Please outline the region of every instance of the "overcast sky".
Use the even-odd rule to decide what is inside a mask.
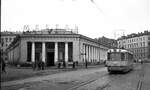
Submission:
[[[24,25],[29,25],[31,29],[36,27],[34,26],[39,24],[39,28],[45,28],[46,24],[48,24],[50,28],[55,28],[55,25],[58,24],[60,28],[64,28],[66,24],[67,26],[68,24],[69,28],[74,28],[76,24],[77,25],[79,29],[78,31],[79,33],[92,38],[95,38],[103,36],[110,38],[115,38],[120,35],[124,32],[125,35],[132,33],[142,32],[145,30],[150,30],[150,0],[2,0],[1,7],[1,29],[2,31],[6,30],[17,31],[19,30],[22,31]],[[116,36],[115,34],[116,31]]]

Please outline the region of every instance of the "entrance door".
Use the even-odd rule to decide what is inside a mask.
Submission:
[[[38,61],[40,60],[40,53],[39,52],[35,52],[35,60]]]
[[[47,66],[54,66],[54,52],[47,52]]]

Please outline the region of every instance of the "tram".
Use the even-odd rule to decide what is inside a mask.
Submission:
[[[109,73],[116,71],[127,72],[133,69],[133,61],[134,63],[133,57],[133,53],[127,50],[123,49],[109,49],[107,54],[107,58],[108,58],[106,62],[106,64],[108,72],[111,72]]]

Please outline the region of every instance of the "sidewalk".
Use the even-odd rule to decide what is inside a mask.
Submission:
[[[32,71],[34,70],[30,67],[21,67],[19,68],[11,66],[8,66],[6,69],[7,73],[1,73],[1,82],[6,82],[15,80],[19,80],[28,78],[33,77],[43,76],[50,75],[54,74],[59,73],[65,72],[78,70],[85,69],[86,69],[84,66],[78,66],[78,67],[74,69],[71,67],[58,69],[56,66],[52,67],[48,67],[44,70],[38,70]],[[89,68],[87,69],[95,68],[105,67],[103,66],[105,65],[91,65],[87,67]]]

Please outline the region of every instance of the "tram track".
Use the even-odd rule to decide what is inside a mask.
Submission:
[[[81,83],[77,85],[75,85],[72,87],[66,90],[79,90],[77,89],[81,90],[78,88],[85,86],[94,82],[100,79],[101,78],[105,77],[109,74],[108,73],[103,75],[102,76],[91,79],[88,80]],[[99,88],[95,90],[102,90],[103,87],[104,89],[107,85],[106,84],[101,87],[97,87]]]
[[[117,80],[119,76],[120,79],[122,77],[122,73],[120,76],[120,74],[116,75],[110,75],[108,72],[107,74],[100,76],[102,77],[96,77],[98,78],[91,79],[79,84],[72,87],[73,88],[66,89],[68,90],[113,90],[109,88],[111,87],[111,82],[112,84],[114,80],[115,82],[116,78]],[[104,83],[97,87],[94,88],[96,89],[85,89],[80,87],[82,87],[90,85],[92,83],[102,79],[102,78],[106,78],[111,76],[112,78],[114,78],[108,81],[106,82],[108,83]],[[141,87],[140,84],[141,86],[141,82],[139,82],[139,89]],[[142,89],[140,89],[137,90],[141,90]],[[138,89],[134,89],[136,90]],[[81,88],[82,89],[80,89],[80,88]]]
[[[77,85],[73,86],[74,87],[67,89],[70,90],[117,90],[113,87],[115,87],[113,83],[116,82],[118,81],[115,81],[121,78],[125,78],[124,79],[126,78],[130,80],[128,81],[132,84],[130,85],[131,87],[128,86],[130,84],[125,84],[126,88],[127,87],[126,90],[142,90],[142,88],[144,80],[145,71],[143,67],[142,67],[138,70],[137,68],[137,70],[130,73],[130,72],[125,75],[123,74],[108,74],[108,73],[104,75],[100,76],[102,77],[97,77],[86,81]],[[107,77],[111,78],[108,82],[106,79],[107,83],[100,84],[99,86],[95,87],[93,85],[94,89],[89,89],[86,87],[90,87],[92,84],[93,83],[97,82],[98,80],[102,80],[103,82],[102,78],[109,78]],[[139,80],[132,81],[130,78],[127,77],[133,76],[133,74],[137,76],[135,78]],[[119,90],[121,89],[116,89]],[[125,82],[127,82],[126,80]],[[124,88],[123,90],[125,90]]]
[[[142,66],[141,72],[139,74],[139,80],[137,86],[137,90],[142,90],[143,81],[145,72],[144,68]]]

